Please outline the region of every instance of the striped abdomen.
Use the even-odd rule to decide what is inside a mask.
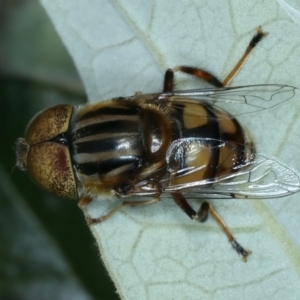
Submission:
[[[213,182],[215,178],[235,172],[242,166],[246,164],[253,151],[242,128],[236,119],[226,112],[209,104],[204,102],[199,104],[191,103],[179,105],[176,104],[172,114],[173,120],[173,142],[167,154],[167,159],[169,163],[170,181],[169,185],[177,185],[190,183],[203,180],[207,180],[207,182]]]

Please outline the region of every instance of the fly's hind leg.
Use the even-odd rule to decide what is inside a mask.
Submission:
[[[220,216],[208,202],[203,202],[197,214],[200,218],[201,221],[201,216],[206,216],[206,219],[209,213],[215,220],[222,229],[226,235],[233,248],[237,251],[238,254],[242,255],[244,261],[247,261],[247,257],[251,254],[251,250],[245,250],[235,239],[227,226]]]
[[[199,68],[186,66],[178,66],[172,69],[168,69],[165,73],[164,82],[163,92],[169,92],[173,91],[174,83],[174,72],[182,72],[194,76],[207,82],[216,87],[224,87],[228,86],[231,81],[241,68],[245,61],[248,56],[255,46],[260,42],[263,37],[268,34],[262,31],[261,27],[258,27],[255,35],[251,40],[244,53],[238,62],[229,74],[228,74],[223,82],[217,79],[217,77],[211,74],[211,73]]]
[[[195,211],[189,204],[185,198],[181,193],[173,192],[171,194],[176,204],[192,219],[201,222],[205,222],[208,217],[209,213],[211,215],[222,229],[226,235],[229,241],[238,254],[241,255],[244,261],[247,261],[248,256],[251,254],[251,251],[243,248],[235,239],[229,229],[225,223],[219,215],[208,202],[203,202],[198,212]]]
[[[130,206],[134,207],[135,206],[139,206],[151,204],[158,202],[160,199],[159,197],[146,201],[125,201],[120,204],[107,213],[107,214],[97,218],[87,217],[86,218],[88,226],[95,225],[100,223],[106,220],[123,207],[126,206]],[[86,205],[92,201],[92,199],[90,198],[84,198],[82,199],[81,199],[78,205],[79,207],[83,209]]]
[[[172,92],[174,87],[174,73],[177,72],[181,72],[192,75],[201,79],[207,82],[216,87],[223,87],[223,83],[216,78],[218,77],[216,77],[210,73],[202,69],[193,67],[185,66],[178,66],[172,69],[168,69],[165,73],[164,82],[163,92]]]
[[[241,68],[249,55],[253,49],[262,39],[264,37],[268,34],[267,33],[262,31],[261,27],[258,27],[257,30],[256,34],[254,35],[246,49],[246,50],[243,55],[235,66],[232,70],[227,76],[223,82],[223,87],[228,86],[231,81]]]

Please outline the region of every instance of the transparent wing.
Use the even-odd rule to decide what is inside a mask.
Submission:
[[[199,168],[193,168],[186,169],[183,167],[178,168],[173,172],[169,170],[168,174],[165,178],[161,178],[158,183],[151,180],[146,180],[137,184],[130,193],[133,195],[157,195],[161,192],[171,192],[178,191],[191,194],[197,194],[200,198],[204,195],[211,195],[210,198],[233,197],[266,198],[283,197],[300,191],[300,177],[298,173],[292,169],[281,163],[277,159],[260,154],[253,155],[253,151],[249,149],[249,153],[244,152],[244,157],[250,157],[246,164],[243,163],[235,165],[232,171],[228,174],[216,177],[197,180],[197,176],[189,176],[194,180],[180,180],[176,182],[186,182],[181,184],[172,184],[171,178],[184,178],[184,176],[194,175],[198,174],[201,168],[205,169],[207,166],[203,165]],[[229,120],[234,116],[256,112],[271,108],[286,102],[294,96],[296,88],[291,86],[285,85],[271,84],[273,85],[260,85],[220,88],[194,90],[148,95],[151,102],[156,101],[163,104],[172,104],[171,107],[175,107],[178,112],[182,111],[190,116],[195,116],[199,119],[199,123],[204,123],[209,119],[210,124],[215,123],[227,125],[219,122]],[[226,104],[226,110],[231,114],[221,113],[215,110],[215,115],[209,116],[205,111],[197,110],[194,105],[189,111],[184,104],[198,103],[204,100],[215,107],[222,103]],[[204,135],[202,140],[206,138],[206,144],[216,145],[211,147],[222,147],[227,146],[234,152],[235,148],[242,146],[229,141],[214,140]],[[238,114],[233,115],[228,107],[229,104],[240,105]],[[230,165],[232,157],[222,163]],[[174,150],[175,155],[181,155],[180,151]],[[137,98],[141,97],[141,100],[145,100],[144,95],[138,95]],[[200,121],[203,116],[203,122]]]
[[[213,194],[226,195],[231,197],[270,198],[281,197],[296,193],[300,190],[300,175],[294,170],[281,163],[274,158],[267,157],[262,154],[256,154],[254,159],[249,162],[245,165],[240,167],[232,173],[224,176],[191,182],[185,184],[171,185],[165,188],[165,192],[177,191],[190,193]],[[189,172],[193,172],[197,170],[189,170]],[[176,174],[171,175],[176,176]]]
[[[295,95],[295,91],[297,88],[292,86],[279,84],[266,84],[264,85],[253,85],[233,87],[188,90],[184,91],[175,91],[156,95],[157,102],[164,103],[180,104],[185,103],[199,103],[199,101],[207,101],[211,104],[217,106],[222,103],[226,103],[226,110],[230,112],[231,111],[230,106],[233,105],[236,109],[236,105],[242,105],[238,110],[239,112],[232,115],[237,116],[260,111],[274,107],[283,103],[291,99]]]

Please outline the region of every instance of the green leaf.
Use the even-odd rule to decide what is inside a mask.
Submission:
[[[133,95],[136,91],[149,92],[161,92],[164,70],[177,65],[195,65],[210,71],[222,79],[229,73],[244,51],[259,24],[269,35],[254,50],[231,85],[242,85],[272,83],[299,85],[300,49],[300,29],[276,1],[155,1],[81,1],[41,0],[74,60],[85,86],[90,101]],[[170,199],[147,207],[125,208],[103,223],[91,228],[98,244],[101,256],[115,284],[122,299],[263,299],[272,297],[292,299],[300,289],[300,234],[298,227],[300,208],[299,194],[290,197],[268,200],[215,200],[211,202],[227,223],[240,243],[253,251],[246,265],[230,247],[218,226],[211,219],[204,224],[192,223]],[[282,106],[253,115],[243,116],[241,121],[249,131],[255,142],[259,152],[277,157],[291,167],[300,170],[299,148],[299,117],[300,105],[298,92],[295,97]],[[113,207],[114,202],[101,196],[87,207],[86,214],[94,217],[103,215]],[[204,85],[193,79],[179,76],[177,88],[189,88]],[[192,201],[193,207],[198,208],[200,201]]]

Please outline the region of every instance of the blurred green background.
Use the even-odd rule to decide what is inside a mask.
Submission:
[[[74,201],[56,198],[48,194],[36,186],[26,174],[15,168],[14,142],[18,137],[23,136],[27,124],[31,117],[40,110],[59,103],[77,104],[86,102],[86,96],[74,65],[48,17],[38,1],[32,0],[0,0],[0,125],[1,130],[0,145],[0,299],[73,299],[119,299],[115,292],[115,288],[101,262],[96,244],[85,222],[83,214]]]

